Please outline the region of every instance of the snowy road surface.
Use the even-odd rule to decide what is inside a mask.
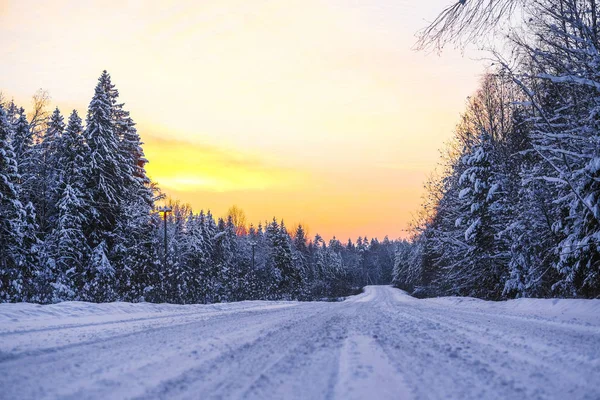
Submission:
[[[521,300],[494,303],[471,299],[449,298],[417,300],[392,287],[370,286],[362,294],[337,303],[253,302],[187,306],[119,303],[101,304],[70,302],[47,306],[27,304],[0,304],[0,399],[117,399],[121,398],[198,399],[494,399],[600,399],[600,300]]]

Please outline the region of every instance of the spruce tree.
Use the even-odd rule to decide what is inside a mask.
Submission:
[[[294,270],[299,272],[301,284],[298,288],[299,295],[303,297],[308,296],[308,286],[307,284],[310,278],[310,270],[308,265],[309,257],[306,234],[302,225],[298,225],[297,229],[296,229],[292,243],[293,253],[293,262]]]
[[[26,281],[32,277],[23,267],[23,233],[26,217],[26,213],[19,197],[21,179],[18,172],[17,158],[11,144],[12,127],[8,120],[4,108],[0,105],[0,300],[6,302],[14,302],[24,300]]]
[[[464,253],[461,267],[462,275],[457,283],[460,288],[461,294],[478,297],[488,297],[496,299],[501,297],[506,277],[505,265],[499,258],[503,255],[496,239],[498,210],[502,206],[497,192],[501,190],[501,184],[495,173],[493,165],[493,151],[491,138],[486,132],[482,132],[476,145],[463,158],[467,168],[460,177],[460,184],[462,188],[460,196],[468,206],[466,213],[456,224],[464,226],[464,238],[469,247]]]
[[[65,128],[64,118],[57,107],[50,117],[48,122],[47,127],[41,142],[35,145],[35,167],[36,175],[34,181],[35,192],[34,199],[40,230],[44,235],[49,233],[51,227],[56,223],[57,215],[57,210],[56,206],[61,196],[60,157],[64,147],[62,143],[62,138]]]
[[[110,302],[118,299],[115,287],[115,270],[108,258],[108,253],[106,243],[103,239],[92,251],[90,261],[88,267],[85,272],[85,283],[82,292],[82,299],[87,301],[98,302]]]
[[[28,160],[28,154],[33,145],[33,135],[30,129],[26,116],[24,108],[18,108],[18,117],[14,126],[14,131],[12,137],[14,151],[17,163],[20,169],[20,173],[25,172]]]
[[[53,283],[55,299],[77,297],[82,291],[90,274],[87,268],[91,260],[91,248],[86,236],[87,219],[92,206],[86,191],[86,164],[90,151],[84,138],[84,132],[82,120],[74,109],[69,118],[66,129],[60,140],[61,147],[57,156],[57,186],[54,191],[58,197],[57,208],[57,220],[48,241],[53,260]]]
[[[280,222],[278,230],[275,233],[273,240],[273,250],[274,266],[279,272],[279,281],[278,290],[281,295],[291,299],[298,296],[301,285],[301,276],[300,271],[296,269],[293,262],[291,244],[291,240],[283,221]]]
[[[125,183],[129,176],[130,170],[124,167],[126,163],[120,151],[119,138],[115,130],[113,119],[113,108],[111,95],[106,88],[109,76],[104,72],[99,79],[93,98],[88,109],[85,134],[85,140],[89,150],[87,164],[85,170],[84,187],[83,191],[89,206],[86,211],[84,231],[90,248],[92,248],[94,253],[90,260],[87,272],[92,279],[96,279],[95,274],[111,269],[112,273],[103,273],[102,279],[102,285],[116,287],[118,281],[126,280],[122,276],[125,272],[114,256],[118,251],[117,246],[123,238],[118,236],[119,219],[122,215],[125,190]],[[115,271],[114,260],[121,268]],[[113,283],[109,283],[110,279],[114,279]],[[97,261],[103,264],[96,265]]]
[[[80,277],[87,272],[84,268],[91,256],[83,233],[85,200],[79,189],[67,183],[63,190],[62,195],[57,205],[59,212],[58,222],[52,238],[55,245],[53,283],[53,301],[74,300],[85,284]]]

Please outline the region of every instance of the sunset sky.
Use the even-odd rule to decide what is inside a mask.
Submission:
[[[119,1],[0,1],[0,91],[28,108],[31,96],[39,87],[48,90],[65,115],[75,108],[84,114],[102,69],[108,69],[144,140],[149,174],[167,194],[191,204],[195,210],[210,209],[219,217],[234,203],[243,209],[252,223],[278,216],[288,224],[305,223],[311,235],[355,239],[358,235],[400,237],[420,203],[423,182],[436,165],[440,148],[449,137],[468,96],[474,91],[484,65],[451,49],[440,56],[413,51],[414,34],[452,0],[291,0]]]

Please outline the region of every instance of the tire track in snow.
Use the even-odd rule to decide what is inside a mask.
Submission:
[[[0,339],[0,347],[8,358],[0,363],[0,399],[79,398],[268,399],[336,399],[367,398],[426,399],[450,398],[471,399],[555,398],[600,399],[600,325],[547,319],[502,311],[496,314],[490,311],[493,304],[485,303],[485,310],[449,306],[435,301],[417,300],[389,287],[367,287],[365,293],[340,303],[297,303],[292,307],[269,309],[234,309],[214,314],[171,315],[165,318],[53,329],[5,336]],[[5,346],[2,339],[21,337],[22,343],[45,351],[28,354],[21,353],[12,345]]]
[[[115,389],[123,389],[123,399],[144,393],[150,382],[159,382],[174,377],[207,358],[219,356],[223,351],[237,344],[242,345],[256,336],[266,335],[280,329],[281,322],[290,316],[285,309],[258,312],[231,314],[215,318],[196,321],[180,325],[164,326],[115,336],[98,341],[90,341],[55,349],[49,352],[26,355],[0,364],[0,387],[5,388],[6,398],[43,398],[42,393],[48,393],[47,398],[108,398]],[[58,386],[54,378],[58,368],[59,375],[69,375],[73,378]],[[35,374],[37,381],[23,387],[20,383],[31,381],[31,365],[35,365]],[[238,328],[245,325],[250,328],[244,332]]]
[[[290,321],[284,321],[277,329],[256,337],[251,341],[235,346],[229,347],[213,358],[206,360],[181,374],[155,387],[139,398],[158,398],[179,399],[194,398],[193,393],[205,393],[204,399],[222,398],[224,393],[228,394],[224,398],[255,398],[264,388],[270,388],[271,381],[278,371],[289,368],[290,360],[295,365],[299,355],[305,356],[310,355],[310,351],[323,335],[328,336],[327,327],[336,316],[333,310],[323,310],[324,303],[317,308],[305,307],[299,315],[289,316]]]
[[[370,336],[356,335],[347,339],[344,343],[339,361],[339,371],[334,398],[351,400],[368,399],[376,393],[379,400],[388,400],[409,399],[413,397],[412,390],[408,388],[403,377],[393,365],[381,347]]]
[[[390,317],[379,324],[379,341],[394,362],[404,367],[409,364],[411,369],[405,369],[409,382],[419,394],[418,398],[435,398],[449,395],[453,398],[598,398],[600,394],[598,388],[590,388],[590,381],[600,377],[600,372],[593,363],[565,362],[568,358],[552,358],[526,347],[516,347],[512,341],[503,339],[503,335],[510,334],[516,330],[533,342],[539,339],[527,324],[507,323],[500,314],[496,319],[464,319],[450,308],[428,307],[426,302],[408,303],[380,302],[378,307]],[[569,345],[578,354],[595,351],[597,357],[600,346],[600,337],[590,333],[586,336],[591,346],[580,348],[577,337],[561,346]],[[535,320],[535,328],[550,335],[556,331],[551,324],[545,332],[542,322]],[[394,328],[404,335],[401,341],[385,333]],[[563,332],[558,330],[559,337]]]
[[[21,357],[67,349],[74,346],[109,341],[119,337],[124,337],[148,330],[155,330],[164,328],[169,329],[175,326],[180,326],[230,315],[240,315],[269,312],[280,309],[297,306],[297,302],[287,305],[260,306],[253,308],[244,308],[240,310],[228,310],[209,312],[197,312],[156,316],[145,318],[137,318],[99,323],[83,324],[72,326],[59,326],[47,329],[29,330],[6,332],[0,336],[0,354],[6,354],[5,359]],[[4,359],[0,355],[0,362]]]

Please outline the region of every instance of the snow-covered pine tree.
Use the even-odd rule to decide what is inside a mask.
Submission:
[[[279,237],[279,225],[276,219],[273,217],[272,223],[266,224],[265,233],[265,242],[267,254],[266,253],[265,267],[261,275],[263,282],[264,293],[271,298],[280,298],[281,294],[279,290],[282,279],[281,271],[278,267],[278,255],[279,251],[278,246],[280,241]]]
[[[121,167],[123,175],[123,188],[121,208],[115,235],[118,239],[113,254],[114,261],[116,268],[120,296],[132,300],[139,299],[148,288],[155,286],[151,282],[155,274],[157,256],[153,241],[157,225],[152,223],[152,211],[154,207],[154,201],[162,197],[158,192],[156,185],[152,184],[145,171],[145,166],[148,161],[145,157],[142,147],[142,142],[129,112],[124,109],[124,104],[119,102],[119,93],[107,72],[103,71],[100,81],[109,100],[112,113],[111,118],[114,134],[118,139]],[[145,282],[144,277],[150,279]]]
[[[37,138],[29,154],[29,179],[25,188],[28,192],[28,198],[33,204],[33,208],[30,208],[29,214],[37,217],[34,224],[30,224],[30,237],[32,233],[31,229],[35,229],[40,240],[36,246],[34,283],[36,300],[43,303],[57,301],[53,286],[55,265],[51,247],[54,241],[49,236],[58,223],[58,212],[57,205],[60,199],[59,192],[60,188],[59,173],[59,154],[62,149],[61,138],[65,127],[64,120],[57,107],[50,118],[46,120],[46,113],[43,109],[44,104],[36,102],[47,98],[38,97],[35,103],[36,111],[32,117],[34,121],[31,132],[37,131]]]
[[[50,232],[52,226],[56,224],[57,214],[58,214],[56,206],[61,195],[60,190],[60,170],[61,166],[59,162],[63,146],[61,141],[65,128],[64,118],[57,107],[50,117],[48,121],[46,130],[41,141],[35,145],[34,150],[35,157],[33,161],[34,163],[35,174],[33,188],[34,193],[33,198],[37,214],[40,231],[44,236]]]
[[[126,194],[126,183],[130,178],[132,172],[122,154],[118,137],[113,120],[114,111],[112,102],[111,93],[107,93],[107,86],[110,78],[105,71],[99,79],[93,98],[89,106],[84,137],[89,150],[88,162],[85,168],[84,194],[89,205],[86,211],[84,231],[90,248],[94,249],[94,255],[91,259],[88,272],[92,277],[98,272],[110,270],[105,267],[110,264],[110,269],[114,273],[104,274],[101,278],[104,286],[116,286],[118,282],[126,281],[122,263],[113,264],[110,260],[115,255],[115,247],[123,238],[118,236],[117,228],[123,212],[124,195]],[[116,279],[111,285],[108,279]],[[93,265],[100,261],[103,265]],[[116,270],[116,265],[122,268]]]
[[[57,206],[58,210],[58,220],[56,228],[52,236],[55,251],[53,259],[54,269],[52,285],[53,289],[52,302],[76,299],[78,294],[85,284],[81,278],[85,272],[84,267],[91,257],[82,228],[84,224],[84,216],[85,200],[78,187],[67,183],[63,190]]]
[[[266,299],[269,288],[271,275],[269,272],[268,261],[268,256],[270,249],[265,233],[263,229],[263,225],[259,223],[255,231],[251,229],[249,237],[252,242],[249,247],[249,259],[251,263],[252,272],[250,289],[247,292],[250,299]],[[252,246],[254,251],[252,254]]]
[[[12,128],[4,108],[0,106],[0,301],[11,302],[23,301],[28,280],[31,279],[31,273],[23,268],[22,260],[23,238],[23,230],[26,218],[26,213],[22,204],[19,199],[20,184],[21,180],[18,171],[17,159],[11,144]]]
[[[276,233],[273,240],[274,260],[274,266],[279,270],[280,280],[278,289],[281,294],[287,298],[294,299],[298,297],[302,285],[301,276],[301,270],[297,269],[293,261],[291,243],[291,239],[283,221],[282,220]]]
[[[467,168],[461,175],[459,183],[462,188],[459,196],[469,207],[465,216],[456,223],[464,227],[464,233],[465,241],[469,246],[461,265],[462,274],[458,283],[460,288],[459,293],[476,297],[500,298],[506,277],[505,265],[502,258],[506,256],[497,241],[496,234],[499,230],[498,225],[498,215],[502,204],[497,194],[501,189],[502,182],[494,171],[493,160],[493,147],[491,137],[483,130],[478,141],[462,159]]]
[[[207,269],[205,275],[206,279],[205,294],[205,303],[208,303],[216,301],[220,284],[218,281],[219,271],[215,263],[215,258],[216,246],[215,239],[218,233],[217,225],[213,216],[209,209],[204,217],[203,230],[202,229],[203,244],[205,247],[206,253],[209,257],[207,264]]]
[[[38,228],[35,208],[30,201],[24,206],[25,216],[22,228],[21,268],[27,277],[26,282],[26,301],[37,302],[46,302],[47,300],[43,294],[47,286],[47,271],[41,267],[40,258],[40,254],[42,247],[42,243],[38,237],[39,226]]]
[[[258,290],[260,286],[257,275],[256,258],[257,254],[256,254],[260,239],[257,230],[252,223],[248,228],[247,235],[243,236],[239,247],[244,259],[242,262],[246,262],[246,273],[241,283],[243,287],[243,294],[245,299],[253,299],[257,298]]]
[[[60,147],[52,157],[56,159],[55,163],[56,171],[52,173],[55,177],[55,186],[52,190],[53,198],[57,198],[56,215],[53,219],[52,230],[46,240],[47,262],[52,271],[51,285],[53,289],[52,295],[53,301],[81,298],[85,298],[82,293],[88,277],[87,267],[91,259],[91,251],[84,232],[89,204],[85,191],[85,166],[89,153],[89,149],[84,139],[82,120],[74,109],[69,118],[67,126],[60,138]],[[49,125],[50,130],[57,114],[55,111]]]
[[[305,231],[302,225],[299,224],[294,234],[292,241],[292,260],[294,269],[299,272],[301,285],[298,289],[300,297],[305,298],[309,295],[308,290],[309,290],[308,283],[311,278],[310,269],[308,264],[309,262],[309,253],[307,245],[307,239]]]
[[[356,248],[359,260],[358,260],[362,275],[361,282],[361,286],[372,284],[370,272],[368,268],[368,257],[369,241],[367,237],[363,237],[359,236],[356,243]]]
[[[13,147],[17,162],[22,172],[25,168],[20,165],[26,163],[28,154],[33,145],[33,135],[30,129],[24,109],[22,107],[17,110],[18,117],[15,123],[12,138]]]
[[[214,237],[213,258],[214,267],[216,271],[217,291],[217,295],[218,301],[228,301],[236,284],[235,268],[233,256],[234,246],[232,235],[235,236],[235,228],[229,216],[227,223],[224,219],[219,218],[217,224],[217,232]]]
[[[352,285],[349,279],[350,277],[343,263],[342,253],[344,248],[340,242],[335,237],[329,241],[329,245],[325,251],[325,268],[324,275],[326,291],[325,294],[328,297],[340,297],[350,292]]]
[[[243,275],[247,272],[240,256],[237,239],[237,228],[233,220],[233,216],[231,214],[227,216],[225,224],[225,233],[219,241],[224,250],[225,256],[224,268],[221,269],[221,280],[223,283],[223,291],[226,297],[227,301],[237,301],[244,298],[243,288],[242,284],[243,280]]]
[[[183,245],[182,264],[189,273],[187,286],[189,291],[187,300],[191,303],[201,303],[205,301],[208,266],[207,263],[209,257],[207,253],[202,232],[204,228],[204,214],[196,215],[190,212],[186,221],[186,231],[183,240]]]
[[[343,263],[349,275],[354,287],[360,287],[359,283],[362,276],[362,274],[359,263],[359,257],[357,253],[356,245],[351,241],[353,240],[349,239],[342,254],[343,258]]]
[[[555,266],[558,261],[558,256],[555,250],[560,240],[560,236],[553,230],[552,225],[558,218],[556,207],[548,199],[557,197],[556,189],[535,178],[546,174],[539,170],[545,166],[538,160],[526,160],[522,166],[521,174],[523,185],[519,188],[513,212],[513,220],[508,230],[511,239],[510,250],[510,259],[508,265],[508,278],[505,285],[504,294],[509,297],[546,297],[551,295],[551,285],[557,281],[557,274]]]
[[[566,235],[565,239],[560,243],[560,257],[558,265],[558,270],[562,278],[556,286],[563,294],[593,298],[600,296],[600,145],[600,137],[594,140],[597,144],[598,149],[581,171],[574,171],[574,177],[578,182],[578,187],[574,190],[578,195],[570,195],[569,212],[563,231]]]
[[[186,261],[190,254],[189,242],[187,240],[187,228],[186,224],[188,217],[191,213],[191,208],[186,204],[177,201],[168,203],[172,210],[167,220],[168,251],[166,261],[163,257],[161,276],[161,292],[165,301],[176,303],[189,303],[190,293],[193,289],[192,271],[189,270]],[[160,235],[165,233],[161,230]]]
[[[20,202],[24,207],[19,232],[21,239],[19,254],[19,265],[24,279],[21,294],[24,300],[39,301],[36,294],[43,281],[36,279],[45,274],[40,270],[39,259],[39,254],[41,247],[38,237],[38,228],[35,207],[32,202],[35,198],[35,179],[36,175],[35,164],[36,156],[34,146],[33,135],[23,108],[18,108],[18,117],[13,125],[12,142],[14,149],[14,155],[18,172],[18,194]]]
[[[310,267],[312,272],[311,274],[312,278],[310,284],[310,294],[312,298],[320,299],[324,297],[327,291],[326,274],[327,265],[326,264],[326,244],[322,237],[317,233],[314,238],[309,244],[308,247],[310,255]],[[362,268],[360,276],[362,279]],[[362,238],[359,238],[362,242]]]
[[[11,100],[8,104],[6,108],[6,114],[7,120],[9,124],[12,128],[14,131],[14,128],[17,123],[19,116],[19,108],[14,101],[15,100]]]
[[[83,299],[88,301],[103,302],[115,301],[118,299],[115,287],[115,270],[107,256],[107,247],[105,241],[101,241],[92,251],[90,260],[85,274],[86,278],[83,290]]]
[[[236,273],[236,286],[233,293],[234,297],[237,301],[252,299],[253,293],[257,287],[255,269],[252,264],[252,248],[255,243],[256,230],[252,224],[249,226],[234,223],[235,231],[234,241],[235,239],[234,254],[234,258]],[[256,258],[256,248],[254,255]]]
[[[212,218],[212,216],[207,217],[202,209],[194,221],[194,247],[198,254],[195,255],[195,262],[198,273],[196,277],[198,289],[197,294],[197,302],[202,303],[206,303],[208,299],[212,294],[211,258],[213,249],[207,218]]]
[[[386,234],[378,249],[378,254],[377,258],[380,265],[380,272],[381,274],[379,278],[378,284],[386,284],[391,282],[392,276],[392,271],[394,266],[395,256],[395,250],[396,250],[394,245]]]
[[[381,247],[379,242],[377,238],[372,238],[369,244],[368,250],[366,254],[365,261],[366,268],[368,269],[370,278],[371,284],[379,284],[382,274],[382,265],[379,259],[379,254]],[[331,242],[330,245],[331,248]]]
[[[392,273],[392,284],[396,287],[411,292],[415,287],[411,284],[410,273],[411,269],[414,265],[414,253],[417,252],[416,247],[416,243],[402,242],[398,245],[395,255],[394,267]]]

